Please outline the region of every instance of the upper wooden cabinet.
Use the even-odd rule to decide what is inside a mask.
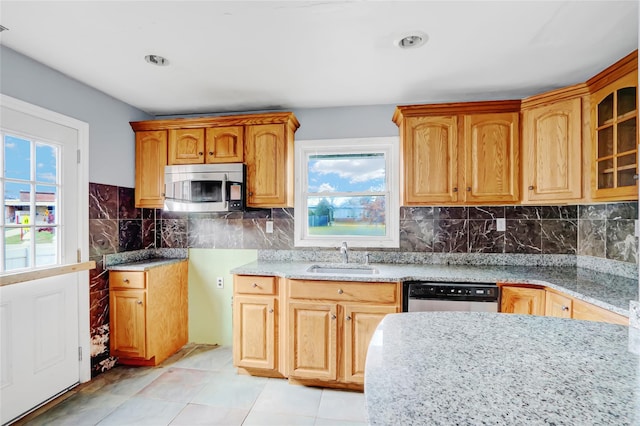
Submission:
[[[164,200],[164,166],[168,164],[191,164],[244,162],[247,167],[247,207],[293,207],[293,181],[294,133],[300,125],[292,112],[271,113],[143,121],[130,123],[136,134],[136,207],[162,208]]]
[[[204,153],[205,131],[202,127],[198,129],[172,129],[168,131],[169,138],[168,141],[168,149],[169,153],[168,164],[172,165],[183,164],[200,164],[204,163]]]
[[[231,126],[227,127],[197,128],[193,129],[169,129],[169,157],[168,164],[193,164],[216,163],[234,163],[243,161],[244,126]]]
[[[458,147],[457,128],[457,116],[426,117],[407,117],[401,127],[402,151],[402,173],[404,180],[404,204],[409,205],[440,202],[449,203],[458,201],[457,177],[458,173],[457,151]]]
[[[246,128],[245,141],[245,160],[247,167],[247,205],[255,207],[292,207],[294,202],[294,179],[293,160],[294,156],[293,133],[297,127],[284,123],[280,124],[269,124],[249,126]]]
[[[582,199],[582,96],[587,94],[586,85],[580,87],[568,92],[565,90],[542,95],[523,101],[522,124],[522,202],[536,202],[545,201],[558,202]],[[568,94],[569,99],[557,98]],[[534,104],[529,109],[528,104]]]
[[[399,126],[402,146],[401,165],[402,171],[403,205],[412,205],[443,203],[513,203],[519,199],[519,115],[520,101],[502,101],[427,105],[400,106],[396,110],[393,120]]]
[[[164,200],[164,168],[167,164],[167,130],[157,130],[155,131],[144,131],[136,132],[135,187],[135,206],[147,208],[162,208]]]
[[[592,198],[600,200],[629,200],[638,198],[637,178],[638,148],[638,109],[637,90],[638,84],[637,59],[637,50],[587,82],[592,93],[591,100],[591,123],[593,148],[592,177]]]
[[[243,162],[244,156],[244,126],[231,126],[229,127],[216,127],[206,129],[206,138],[205,163],[226,163]]]

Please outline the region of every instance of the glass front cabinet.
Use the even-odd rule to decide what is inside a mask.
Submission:
[[[638,199],[637,183],[638,135],[638,102],[637,96],[638,72],[634,71],[593,93],[591,98],[593,139],[594,147],[594,173],[592,185],[594,199],[621,200]]]

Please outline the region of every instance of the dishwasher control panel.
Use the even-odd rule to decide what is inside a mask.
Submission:
[[[407,312],[408,308],[409,300],[443,300],[473,302],[484,302],[497,303],[499,299],[499,287],[493,283],[464,283],[442,282],[407,281],[403,283],[403,310]]]

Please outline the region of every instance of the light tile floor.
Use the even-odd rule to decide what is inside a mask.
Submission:
[[[151,425],[155,426],[166,425],[306,425],[335,426],[366,425],[364,393],[291,385],[286,380],[238,375],[232,364],[232,348],[203,345],[187,345],[158,367],[131,367],[119,366],[74,389],[21,420],[16,425]]]

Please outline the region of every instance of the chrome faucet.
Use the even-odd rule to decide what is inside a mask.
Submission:
[[[342,242],[342,244],[340,248],[340,252],[342,255],[343,259],[343,263],[348,263],[348,251],[347,242]]]

